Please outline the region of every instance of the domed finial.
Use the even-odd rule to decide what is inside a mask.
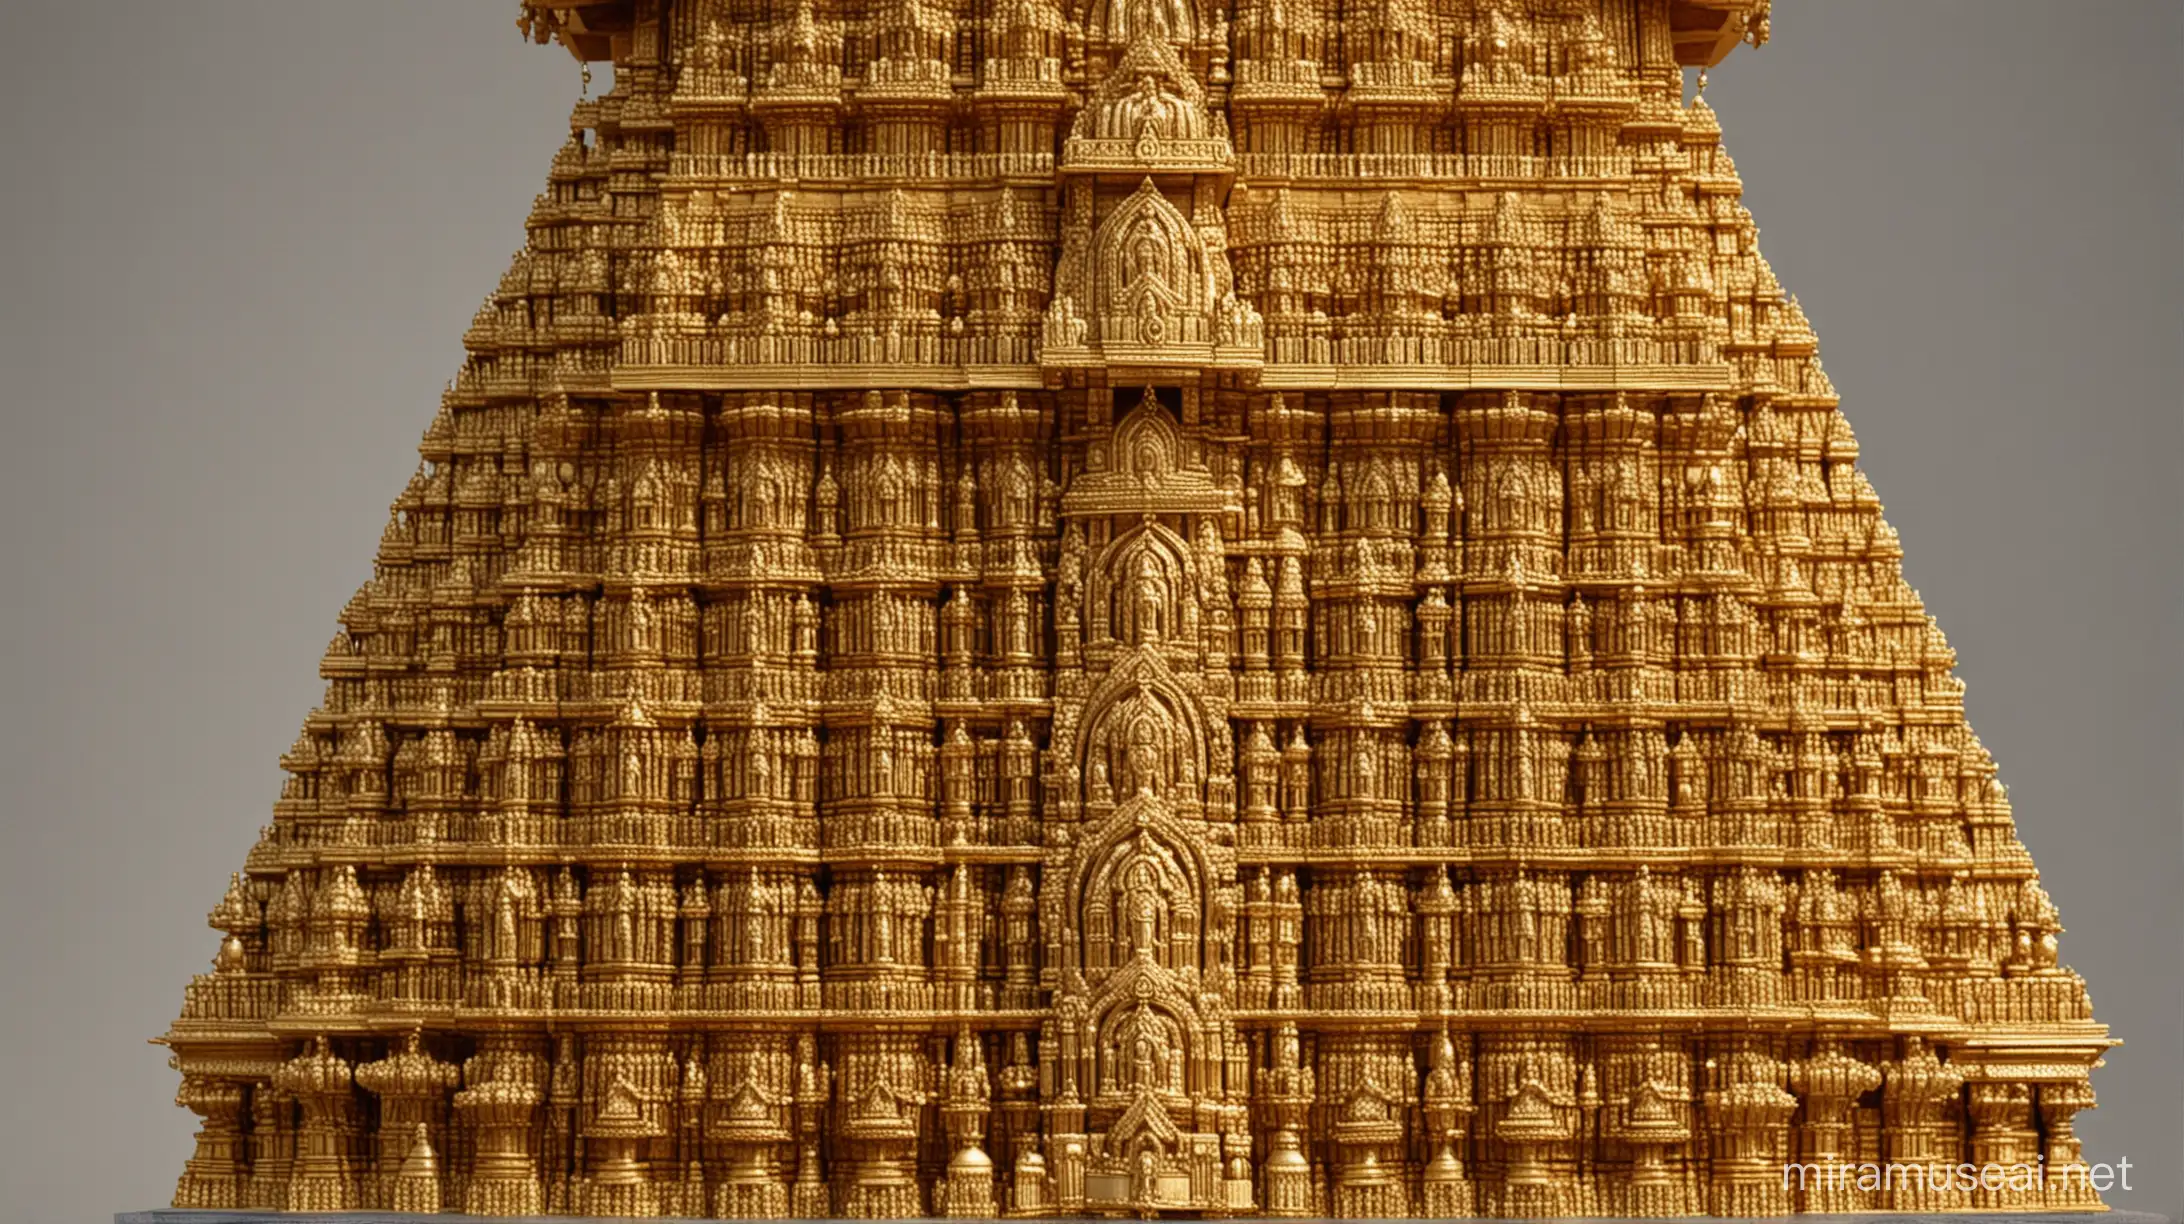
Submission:
[[[1701,69],[1698,74],[1696,83],[1697,95],[1702,98],[1707,87],[1709,78],[1706,69]]]
[[[592,82],[592,73],[588,62],[580,64],[581,76],[582,97],[588,98],[590,86]],[[1702,74],[1702,89],[1703,87],[1703,72]]]

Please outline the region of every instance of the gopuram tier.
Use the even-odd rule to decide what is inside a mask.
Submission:
[[[579,102],[518,256],[480,311],[365,585],[343,611],[271,822],[210,917],[220,946],[164,1040],[201,1127],[178,1206],[643,1217],[1763,1215],[1861,1210],[2098,1209],[2072,1130],[2109,1039],[2057,951],[2058,921],[1964,706],[1949,647],[1913,592],[1804,317],[1763,261],[1715,115],[1682,76],[1769,32],[1762,0],[526,0],[522,28],[614,70],[611,91]],[[1792,1183],[1784,1164],[2045,1164],[2038,1185]]]

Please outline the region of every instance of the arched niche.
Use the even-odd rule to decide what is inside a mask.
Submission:
[[[1144,486],[1158,488],[1182,468],[1184,442],[1174,419],[1148,390],[1146,397],[1126,414],[1115,430],[1112,443],[1112,466],[1118,475]]]
[[[1064,513],[1081,516],[1128,516],[1155,521],[1181,516],[1225,513],[1239,508],[1215,483],[1205,464],[1184,436],[1169,408],[1161,403],[1154,388],[1145,387],[1142,400],[1124,416],[1111,432],[1094,440],[1087,451],[1085,468],[1074,475],[1061,503]],[[1188,548],[1170,532],[1168,545],[1187,556]]]
[[[1086,969],[1096,972],[1147,962],[1169,971],[1197,970],[1200,966],[1207,881],[1198,862],[1147,826],[1140,826],[1088,859],[1078,885],[1078,922],[1083,941],[1082,955]]]
[[[1096,0],[1091,9],[1089,26],[1095,37],[1113,45],[1124,45],[1141,36],[1173,44],[1190,45],[1197,37],[1199,17],[1193,0]]]
[[[1095,1105],[1110,1104],[1136,1096],[1142,1089],[1170,1104],[1187,1107],[1193,1097],[1208,1090],[1200,1081],[1208,1050],[1207,1030],[1187,1001],[1171,990],[1158,988],[1149,976],[1129,978],[1107,993],[1087,1011],[1082,1050]]]
[[[1180,787],[1188,800],[1201,801],[1211,762],[1211,748],[1197,703],[1143,657],[1126,661],[1087,700],[1077,763],[1085,792],[1079,798],[1092,805],[1122,804],[1143,796],[1168,811],[1170,797]]]
[[[1202,242],[1187,217],[1147,179],[1103,219],[1093,239],[1105,342],[1156,346],[1177,341],[1204,342],[1205,321],[1211,307],[1213,276]]]
[[[1103,551],[1087,593],[1086,619],[1096,640],[1113,640],[1132,647],[1153,647],[1169,643],[1196,645],[1200,627],[1197,572],[1188,547],[1176,532],[1156,521],[1142,524],[1118,537]],[[1147,443],[1140,459],[1156,463],[1161,449]]]
[[[1531,524],[1531,506],[1534,496],[1531,479],[1523,464],[1506,461],[1495,475],[1485,514],[1485,529],[1489,531],[1514,532],[1528,529]]]

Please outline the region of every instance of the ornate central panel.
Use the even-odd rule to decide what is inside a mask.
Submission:
[[[1233,747],[1227,713],[1229,607],[1222,522],[1237,510],[1149,387],[1118,423],[1107,416],[1063,502],[1051,759],[1063,769],[1064,786],[1048,813],[1044,921],[1065,934],[1054,980],[1054,1016],[1041,1035],[1056,1093],[1049,1115],[1068,1152],[1081,1151],[1082,1203],[1092,1210],[1156,1206],[1206,1211],[1249,1210],[1253,1201],[1247,1142],[1248,1085],[1239,1074],[1241,1040],[1231,1017],[1239,892],[1234,836]]]

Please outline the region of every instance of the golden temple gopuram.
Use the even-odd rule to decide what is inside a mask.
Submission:
[[[579,102],[512,266],[481,308],[367,582],[343,611],[270,824],[210,918],[220,950],[164,1039],[201,1127],[177,1206],[692,1217],[1599,1216],[2098,1207],[2072,1128],[2110,1038],[2057,952],[2058,921],[1964,707],[1949,648],[1912,589],[1805,319],[1766,266],[1714,113],[1682,75],[1769,35],[1763,0],[528,0],[523,31],[613,69],[612,90]],[[1789,1180],[1786,1164],[2038,1165],[2002,1187]]]

